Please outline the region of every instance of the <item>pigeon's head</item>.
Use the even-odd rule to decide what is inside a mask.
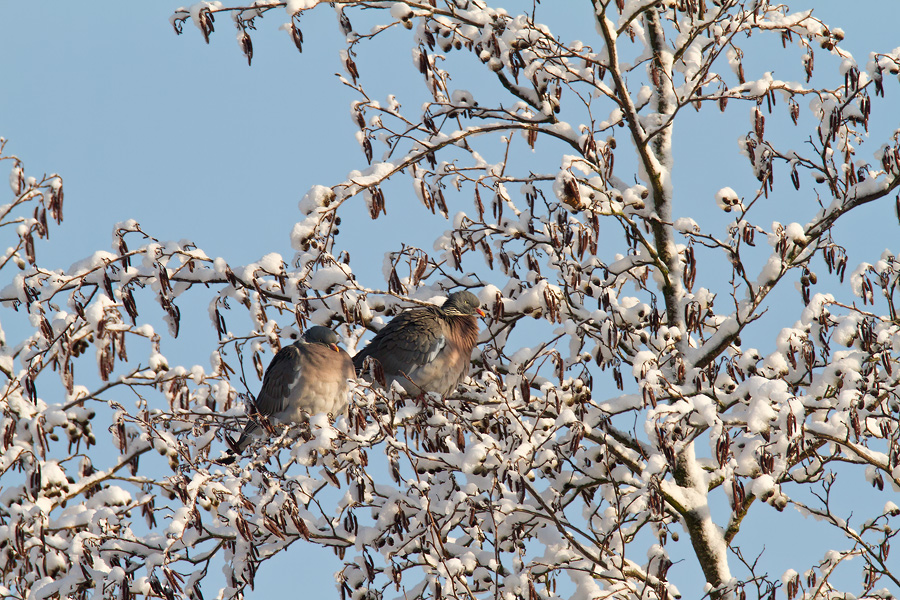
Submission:
[[[337,345],[340,339],[336,333],[327,327],[321,326],[313,326],[304,333],[303,338],[306,343],[319,343],[330,347],[336,351],[338,351],[338,347]]]
[[[478,315],[482,317],[486,316],[486,313],[480,309],[480,301],[475,295],[468,291],[464,290],[450,294],[442,308],[445,312],[452,315]]]

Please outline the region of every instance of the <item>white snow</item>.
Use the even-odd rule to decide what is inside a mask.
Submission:
[[[310,9],[315,7],[322,0],[288,0],[285,8],[288,15],[291,16],[301,11]]]

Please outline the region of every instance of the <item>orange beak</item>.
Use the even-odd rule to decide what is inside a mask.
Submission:
[[[337,344],[333,343],[328,346],[335,352],[340,352],[340,349]]]
[[[476,311],[480,316],[480,317],[484,318],[488,315],[482,309],[478,308],[477,307]]]

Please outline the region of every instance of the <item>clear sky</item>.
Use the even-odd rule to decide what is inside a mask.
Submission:
[[[290,259],[289,233],[297,217],[297,202],[311,185],[342,182],[349,170],[365,166],[348,108],[354,94],[333,76],[341,67],[337,53],[343,41],[333,12],[326,5],[304,17],[305,52],[297,53],[286,33],[277,29],[287,18],[280,10],[259,21],[254,37],[254,62],[249,68],[238,46],[230,19],[220,18],[209,47],[189,23],[183,36],[176,36],[167,20],[178,3],[156,2],[0,2],[0,135],[8,139],[7,151],[19,155],[29,173],[57,172],[65,179],[64,227],[51,231],[51,244],[38,244],[37,253],[44,265],[63,268],[97,249],[109,250],[114,223],[132,218],[160,239],[190,239],[212,256],[223,256],[236,265],[251,262],[272,251]],[[861,1],[822,0],[795,4],[815,8],[822,20],[841,26],[848,34],[844,45],[864,64],[869,50],[887,51],[900,45],[896,27],[900,13],[895,0]],[[340,562],[326,550],[299,543],[263,570],[250,599],[303,592],[303,597],[337,597],[332,574]],[[872,221],[893,215],[882,206],[869,208],[856,223],[862,248],[878,252],[896,238],[896,221],[881,234],[872,235]],[[568,15],[584,20],[586,2],[560,2],[554,20],[563,22]],[[363,257],[367,248],[366,238],[341,236],[352,256]],[[411,70],[408,47],[399,46],[393,64]],[[374,272],[367,285],[377,286],[381,281],[379,254],[369,258]],[[178,351],[190,357],[190,328]],[[199,328],[208,328],[204,305],[199,306]],[[861,252],[850,264],[878,257]],[[206,362],[208,348],[200,358],[185,358],[185,362]],[[410,76],[401,80],[400,88],[420,79]],[[738,131],[749,128],[745,119],[736,125]],[[691,155],[678,164],[691,165]],[[205,587],[208,597],[217,585]]]

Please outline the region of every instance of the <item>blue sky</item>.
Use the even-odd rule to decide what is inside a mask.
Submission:
[[[38,256],[45,265],[63,268],[97,249],[109,249],[114,223],[133,218],[158,239],[190,239],[208,253],[241,265],[274,251],[290,259],[289,231],[297,218],[297,202],[311,185],[341,182],[349,170],[365,166],[348,108],[355,95],[333,76],[341,67],[337,53],[343,41],[333,12],[325,5],[303,18],[306,51],[298,54],[286,33],[277,29],[286,17],[279,9],[260,21],[254,36],[254,63],[249,68],[240,51],[230,19],[221,17],[209,46],[189,23],[183,36],[176,36],[167,20],[178,4],[116,2],[85,9],[83,2],[5,2],[0,5],[0,71],[4,83],[0,99],[0,135],[10,140],[6,149],[24,160],[27,173],[57,172],[64,178],[66,195],[64,227],[51,231],[51,243],[38,245]],[[841,26],[847,33],[845,44],[863,64],[869,50],[890,50],[900,44],[895,32],[898,12],[892,0],[853,3],[831,0],[811,3],[823,20]],[[340,562],[325,550],[297,543],[285,555],[264,568],[252,599],[304,590],[311,597],[336,596],[332,574]],[[859,254],[850,261],[873,260],[896,233],[892,207],[872,206],[848,227],[858,227]],[[709,131],[701,131],[676,160],[689,172]],[[563,21],[570,14],[582,20],[586,3],[562,2],[553,19]],[[722,185],[711,175],[696,183],[699,195],[710,196],[702,210],[712,207],[711,194]],[[342,236],[351,255],[362,258],[368,249],[362,236]],[[400,45],[391,63],[411,70],[408,48]],[[370,256],[368,265],[374,270],[367,285],[380,283],[380,256]],[[197,328],[208,328],[203,305],[199,307]],[[736,117],[735,131],[747,131],[746,117]],[[177,352],[190,356],[190,335]],[[420,80],[410,76],[397,85],[400,90]],[[872,222],[880,220],[884,229],[873,235]],[[205,363],[208,349],[193,361]],[[736,136],[727,131],[726,144]]]

